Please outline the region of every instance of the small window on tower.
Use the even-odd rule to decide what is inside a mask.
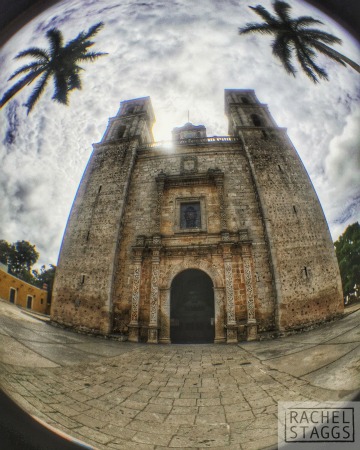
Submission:
[[[251,117],[252,121],[254,126],[259,127],[263,126],[262,119],[256,114],[252,114]]]
[[[246,97],[241,97],[241,99],[242,103],[246,104],[250,104],[250,102],[248,98]]]
[[[118,129],[117,134],[117,138],[119,139],[123,138],[124,134],[125,134],[126,126],[120,126]]]

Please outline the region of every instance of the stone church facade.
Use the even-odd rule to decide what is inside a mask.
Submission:
[[[225,90],[225,110],[229,123],[229,135],[224,137],[207,137],[205,127],[190,124],[174,129],[171,148],[154,142],[151,129],[155,120],[150,98],[141,98],[122,102],[118,114],[110,120],[102,141],[96,144],[80,184],[69,218],[60,253],[53,295],[51,314],[52,321],[78,329],[106,335],[119,333],[128,336],[129,341],[154,343],[199,342],[232,343],[299,328],[341,315],[343,311],[342,287],[330,233],[318,199],[305,169],[285,130],[276,125],[266,106],[259,102],[253,90]]]

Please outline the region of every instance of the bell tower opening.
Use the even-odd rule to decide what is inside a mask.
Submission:
[[[213,283],[210,277],[203,271],[196,269],[187,269],[176,276],[173,281],[171,286],[170,309],[170,317],[171,321],[170,332],[170,338],[172,343],[213,343],[215,338],[214,307],[214,296]]]

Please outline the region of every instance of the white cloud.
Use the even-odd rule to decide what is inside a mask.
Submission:
[[[330,221],[334,223],[333,237],[336,239],[346,226],[360,219],[360,132],[359,128],[360,118],[360,108],[358,104],[353,114],[348,116],[346,124],[340,135],[334,137],[331,141],[329,147],[329,152],[326,157],[324,167],[325,171],[324,175],[327,191],[328,214]]]
[[[354,136],[355,105],[358,101],[357,76],[352,70],[325,61],[331,80],[315,86],[300,72],[296,78],[289,77],[271,54],[270,40],[262,36],[237,36],[238,27],[259,18],[246,6],[258,3],[254,1],[210,0],[205,4],[192,0],[143,2],[110,0],[106,2],[67,0],[43,13],[24,28],[1,49],[0,58],[5,68],[0,74],[0,88],[2,93],[11,85],[5,80],[22,63],[11,58],[20,51],[31,46],[47,47],[45,31],[56,25],[63,31],[66,41],[100,20],[106,25],[95,38],[94,50],[110,52],[108,56],[100,58],[93,64],[83,64],[83,89],[72,93],[69,108],[51,102],[52,89],[51,85],[32,113],[27,117],[23,107],[16,108],[17,119],[11,125],[15,140],[10,144],[0,144],[0,200],[1,204],[0,237],[12,241],[24,239],[36,244],[44,263],[55,263],[64,228],[77,186],[91,152],[91,144],[100,140],[106,128],[108,118],[116,114],[121,100],[151,95],[157,121],[154,130],[155,140],[170,139],[172,128],[186,122],[189,109],[191,122],[205,124],[209,135],[227,134],[227,123],[224,113],[224,88],[253,88],[261,102],[266,103],[279,126],[285,126],[308,170],[322,202],[334,235],[341,227],[339,221],[343,215],[343,206],[354,198],[355,156],[351,164],[342,160],[342,154],[351,155],[352,142],[358,142]],[[331,25],[323,28],[344,38],[344,53],[352,57],[359,56],[359,49],[345,32],[321,14],[301,2],[292,2],[294,15],[311,14]],[[0,113],[0,131],[4,138],[8,129],[7,106]],[[19,105],[25,102],[32,87],[23,90],[16,98]],[[359,220],[359,212],[350,208],[349,222]],[[263,0],[262,5],[271,8],[271,0]]]

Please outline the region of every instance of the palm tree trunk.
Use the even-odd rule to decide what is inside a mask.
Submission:
[[[360,66],[350,59],[332,48],[327,46],[328,45],[318,42],[317,41],[317,46],[323,49],[332,54],[339,59],[350,66],[359,73],[360,73]]]

